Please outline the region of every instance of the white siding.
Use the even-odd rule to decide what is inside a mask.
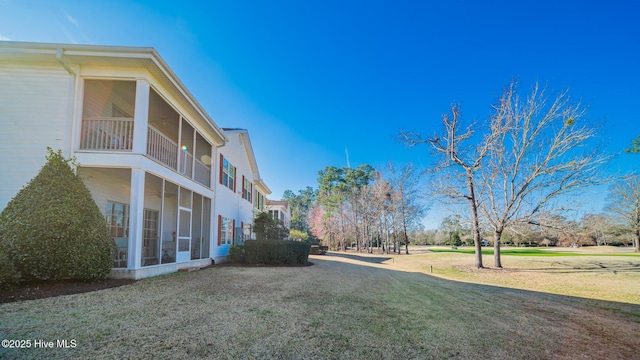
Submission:
[[[242,181],[243,175],[254,184],[254,180],[247,155],[239,133],[227,133],[229,141],[225,146],[220,149],[216,159],[215,168],[215,175],[214,179],[217,192],[215,199],[215,214],[214,219],[216,219],[214,257],[220,257],[227,256],[229,245],[217,246],[218,236],[217,229],[217,215],[219,214],[226,218],[235,219],[236,223],[236,228],[240,228],[242,224],[253,224],[253,204],[242,198]],[[219,182],[219,156],[220,152],[236,169],[236,191],[234,192]]]
[[[24,66],[0,63],[0,167],[0,210],[4,209],[6,205],[26,183],[36,175],[45,162],[46,148],[62,149],[65,156],[69,156],[71,143],[70,139],[73,98],[74,78],[60,66],[35,66],[31,63],[28,68]]]

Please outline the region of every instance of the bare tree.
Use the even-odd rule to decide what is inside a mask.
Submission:
[[[464,176],[464,187],[460,187],[450,183],[436,190],[449,197],[463,199],[467,201],[471,210],[474,242],[475,248],[475,265],[478,269],[483,267],[482,259],[479,220],[479,199],[476,194],[477,188],[475,175],[496,139],[502,134],[492,131],[476,146],[466,147],[462,146],[468,144],[474,133],[472,126],[467,127],[465,132],[461,133],[459,121],[460,113],[459,106],[453,105],[451,119],[447,114],[442,117],[445,132],[440,136],[435,136],[425,139],[418,133],[400,131],[400,140],[411,147],[423,144],[430,145],[434,151],[442,156],[442,160],[436,171],[442,173],[453,166]]]
[[[640,174],[627,178],[615,184],[611,187],[608,202],[607,211],[619,219],[630,229],[634,236],[635,248],[637,252],[640,252]]]
[[[505,91],[498,104],[494,106],[495,112],[491,119],[491,132],[495,134],[497,139],[490,148],[488,160],[482,168],[481,195],[483,199],[481,211],[493,228],[495,267],[502,267],[500,253],[500,240],[504,229],[517,223],[530,223],[541,210],[550,210],[551,202],[560,196],[607,182],[608,178],[601,177],[601,168],[611,157],[587,142],[596,136],[596,129],[585,120],[585,111],[579,103],[572,104],[566,90],[550,100],[543,89],[536,83],[527,99],[521,99],[516,91],[516,85],[513,81]]]
[[[585,235],[590,236],[595,241],[597,246],[607,245],[607,239],[612,232],[612,224],[613,222],[611,218],[605,214],[585,214],[581,221],[582,227],[584,229]]]
[[[402,228],[402,235],[405,246],[405,254],[409,254],[408,249],[409,239],[407,230],[420,220],[426,210],[425,205],[421,202],[422,198],[419,187],[419,173],[415,172],[415,168],[412,163],[407,163],[402,169],[398,170],[395,168],[393,162],[389,162],[388,167],[391,184],[397,195],[397,201],[399,216]]]

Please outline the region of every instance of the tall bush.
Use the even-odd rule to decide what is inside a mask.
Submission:
[[[259,212],[254,219],[254,231],[256,234],[256,240],[282,240],[286,238],[289,234],[289,230],[279,221],[275,219],[269,214],[266,212]]]
[[[0,288],[8,285],[12,285],[16,283],[19,279],[19,275],[15,269],[12,262],[4,252],[0,248]]]
[[[86,280],[105,278],[113,264],[113,243],[104,218],[84,183],[75,171],[74,161],[63,158],[61,150],[54,152],[50,147],[47,162],[40,171],[9,203],[0,215],[0,245],[16,270],[26,279],[77,279]]]

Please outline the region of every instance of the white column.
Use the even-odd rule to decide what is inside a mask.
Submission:
[[[130,208],[130,213],[128,259],[129,268],[137,269],[141,268],[141,260],[143,236],[144,199],[145,177],[145,171],[137,168],[132,168],[131,171]]]
[[[146,80],[138,79],[136,83],[135,114],[134,115],[133,152],[139,154],[146,154],[149,107],[150,85]]]
[[[75,89],[75,97],[73,114],[72,127],[72,135],[71,150],[72,152],[76,151],[80,149],[81,140],[82,124],[82,116],[84,105],[84,79],[82,79],[78,76],[76,76]]]

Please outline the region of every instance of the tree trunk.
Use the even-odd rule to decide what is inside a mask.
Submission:
[[[473,171],[471,168],[467,168],[466,171],[467,183],[469,194],[468,200],[471,208],[472,216],[473,230],[475,250],[475,268],[483,268],[482,256],[482,252],[480,239],[480,235],[478,215],[478,205],[476,201],[474,188],[473,177]]]
[[[640,209],[636,206],[635,213],[635,243],[636,247],[635,251],[640,253]]]
[[[503,230],[501,227],[500,229],[496,229],[494,232],[494,266],[498,268],[502,268],[501,261],[500,245],[500,241]]]
[[[406,221],[403,221],[404,234],[405,250],[405,255],[407,255],[409,254],[408,249],[408,245],[409,241],[407,231]]]

